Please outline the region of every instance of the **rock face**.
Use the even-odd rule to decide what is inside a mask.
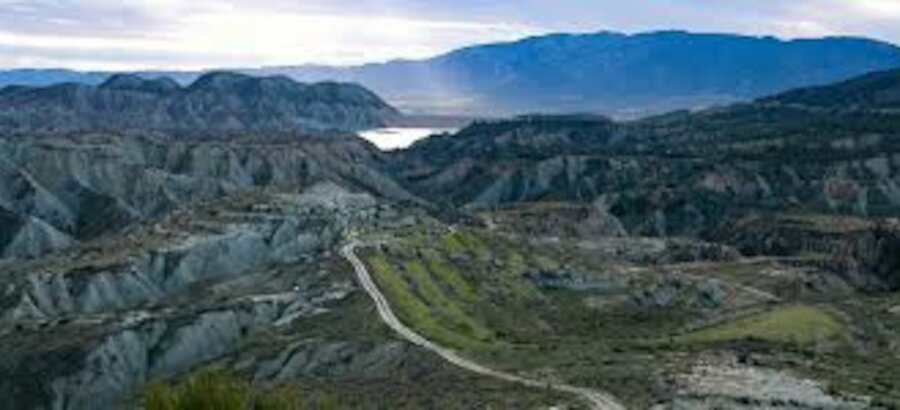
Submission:
[[[263,332],[278,334],[275,352],[262,355],[255,372],[263,381],[316,371],[334,374],[364,374],[393,361],[402,350],[402,346],[299,339],[290,335],[295,321],[328,312],[331,305],[346,298],[355,289],[349,278],[323,266],[344,230],[385,219],[379,214],[387,209],[369,194],[354,194],[328,182],[294,194],[236,196],[219,204],[198,208],[99,242],[87,243],[42,260],[5,266],[0,270],[4,291],[0,299],[0,347],[6,354],[0,366],[0,399],[14,408],[48,408],[71,409],[117,408],[144,383],[154,378],[175,375],[201,364],[249,350],[253,338]],[[331,366],[329,356],[340,357],[341,366]],[[279,355],[291,360],[278,362]]]
[[[398,200],[413,200],[412,196],[376,169],[376,164],[383,160],[382,154],[358,138],[349,136],[311,137],[283,143],[194,142],[161,138],[84,135],[70,138],[0,138],[0,228],[0,256],[7,258],[33,257],[66,246],[74,240],[87,239],[112,231],[134,222],[157,217],[187,204],[218,198],[248,189],[265,188],[276,191],[295,192],[320,181],[331,181]]]
[[[703,358],[694,365],[691,372],[678,379],[679,397],[672,402],[654,406],[652,410],[685,409],[710,409],[725,408],[742,410],[747,409],[788,409],[795,410],[814,409],[843,410],[877,408],[866,400],[854,400],[830,395],[822,385],[812,380],[802,378],[788,372],[736,363],[733,358]]]
[[[782,211],[880,216],[896,215],[900,210],[900,138],[900,116],[878,113],[827,114],[798,108],[772,107],[761,103],[693,114],[681,114],[628,123],[614,123],[601,119],[589,120],[564,117],[530,117],[495,123],[476,124],[454,136],[430,138],[395,156],[392,172],[417,194],[433,200],[473,208],[483,208],[506,203],[553,201],[599,202],[633,234],[706,236],[721,224],[750,212],[771,212]]]
[[[594,240],[601,238],[625,236],[626,232],[619,221],[609,214],[602,203],[583,205],[571,203],[548,203],[523,204],[480,214],[482,218],[488,226],[500,232],[530,238],[560,238]]]
[[[762,216],[758,215],[744,218],[729,226],[720,228],[714,235],[717,241],[735,244],[745,255],[777,255],[784,256],[817,255],[816,265],[840,275],[849,282],[859,287],[878,290],[897,290],[900,286],[900,225],[896,220],[865,219],[856,217],[813,215],[779,214]]]
[[[98,86],[70,83],[39,87],[11,86],[0,90],[0,129],[9,132],[33,133],[38,132],[130,131],[156,131],[184,134],[271,132],[291,133],[327,130],[354,130],[384,126],[401,115],[369,90],[353,84],[326,83],[308,84],[297,83],[285,77],[260,78],[225,72],[217,72],[202,76],[185,89],[169,78],[147,79],[132,75],[114,75]]]
[[[546,199],[592,201],[598,197],[597,191],[585,186],[577,186],[586,170],[583,154],[600,149],[606,144],[607,140],[618,128],[617,124],[603,117],[589,116],[529,116],[506,121],[476,123],[454,135],[434,136],[415,144],[409,149],[395,154],[391,170],[418,192],[439,202],[449,200],[460,205],[489,205],[510,202],[525,202]]]

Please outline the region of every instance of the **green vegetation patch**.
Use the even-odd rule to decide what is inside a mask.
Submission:
[[[545,299],[531,283],[523,278],[529,265],[526,252],[500,238],[475,229],[458,229],[429,235],[406,236],[376,250],[364,251],[363,256],[372,270],[373,276],[404,323],[426,336],[444,344],[463,350],[493,349],[505,344],[531,339],[538,333],[546,331],[545,327],[538,328],[535,310]]]
[[[491,256],[491,251],[489,245],[490,241],[483,238],[474,230],[462,229],[458,229],[440,236],[441,251],[445,251],[451,254],[458,254],[465,253],[470,254],[481,260],[488,260]]]
[[[299,390],[286,387],[267,389],[255,389],[248,383],[226,372],[215,370],[202,370],[177,383],[156,382],[149,385],[143,395],[144,410],[298,410],[302,408]]]
[[[450,325],[460,328],[463,333],[476,339],[486,341],[492,338],[491,332],[475,321],[454,301],[447,297],[420,261],[409,261],[404,264],[404,271],[415,286],[422,298],[431,308],[433,313],[449,321]]]
[[[800,305],[794,306],[780,307],[770,311],[753,315],[722,324],[696,331],[684,337],[685,341],[697,343],[711,343],[751,339],[757,339],[780,343],[809,344],[821,340],[834,338],[844,332],[845,326],[832,315],[817,307]]]
[[[419,262],[407,262],[401,272],[390,263],[383,253],[378,252],[367,257],[367,261],[373,270],[375,280],[379,282],[401,320],[410,327],[444,344],[463,349],[482,347],[492,337],[490,332],[471,318],[460,308],[443,295],[442,291],[434,284]]]
[[[440,241],[441,248],[451,253],[456,253],[458,254],[465,253],[467,250],[466,246],[463,242],[460,234],[455,232],[447,234],[441,236]]]
[[[438,253],[432,250],[423,250],[423,254],[429,270],[450,287],[454,295],[465,301],[472,301],[475,297],[475,290],[472,284],[466,280],[463,276],[453,265],[449,263]]]

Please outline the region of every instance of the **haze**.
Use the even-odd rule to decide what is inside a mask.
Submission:
[[[445,1],[378,0],[358,1],[336,0],[278,1],[147,0],[126,2],[97,0],[75,1],[0,0],[0,67],[55,67],[114,70],[149,69],[188,69],[308,64],[353,64],[403,58],[423,58],[471,44],[500,41],[553,32],[587,32],[606,30],[632,32],[672,28],[692,30],[797,37],[832,35],[856,35],[900,43],[900,0],[798,0],[787,2],[762,2],[755,0],[738,0],[725,2],[658,0],[638,0],[625,3],[611,0],[583,0],[498,2],[477,0]]]

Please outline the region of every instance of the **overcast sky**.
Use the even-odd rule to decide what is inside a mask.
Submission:
[[[900,43],[900,0],[485,0],[90,0],[0,0],[0,67],[62,67],[84,69],[186,69],[300,64],[304,63],[351,64],[399,58],[417,58],[435,55],[462,46],[552,32],[590,32],[604,30],[631,32],[665,29],[774,35],[791,38],[830,35],[857,35]]]

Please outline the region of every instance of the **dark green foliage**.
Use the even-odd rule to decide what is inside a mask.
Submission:
[[[146,410],[301,410],[301,399],[298,390],[287,387],[258,389],[237,377],[221,370],[208,369],[197,372],[176,383],[156,382],[147,387],[143,396],[143,405]]]

